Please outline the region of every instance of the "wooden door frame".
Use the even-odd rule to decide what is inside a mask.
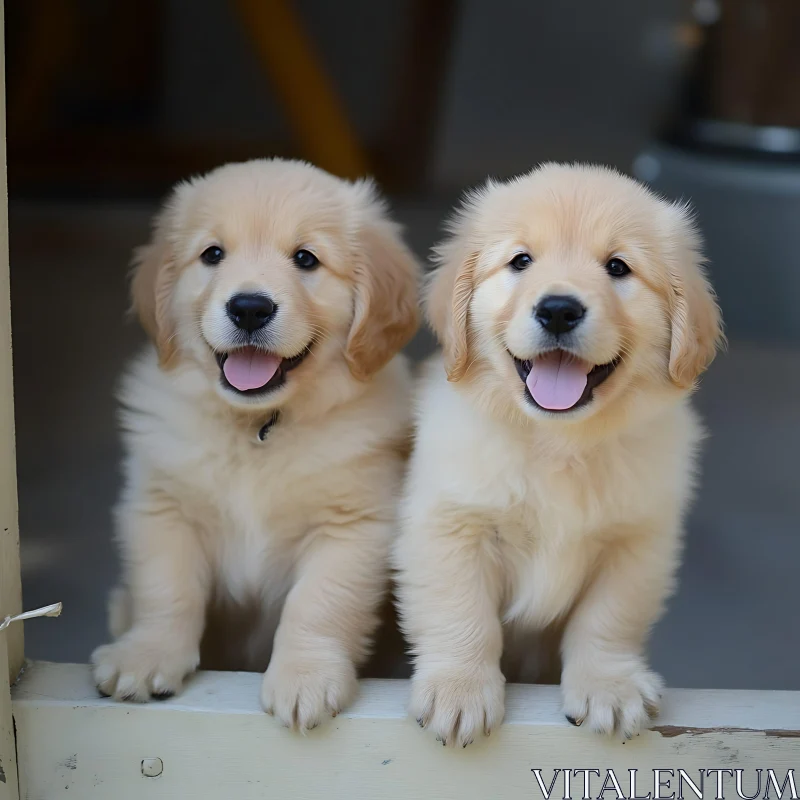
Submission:
[[[9,266],[8,257],[8,215],[6,161],[5,72],[4,6],[0,0],[0,157],[2,164],[0,179],[0,307],[0,620],[21,610],[21,587],[18,527],[12,367]],[[9,684],[19,674],[23,659],[23,626],[17,623],[0,633],[0,800],[18,800],[18,789],[15,741]]]
[[[19,550],[13,391],[8,234],[8,216],[6,158],[5,77],[3,7],[0,0],[0,108],[0,157],[2,164],[0,179],[0,281],[0,619],[21,612],[21,588]],[[8,652],[8,669],[11,676],[16,677],[23,663],[23,629],[21,624],[14,624],[5,633]]]

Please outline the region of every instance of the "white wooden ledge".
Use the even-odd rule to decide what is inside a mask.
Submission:
[[[508,686],[506,723],[491,738],[459,751],[442,747],[406,717],[407,683],[403,681],[363,681],[359,698],[351,710],[304,736],[292,734],[259,710],[259,674],[201,672],[176,699],[145,705],[120,704],[97,697],[86,666],[38,663],[28,667],[13,693],[22,798],[100,800],[207,798],[301,800],[314,797],[380,800],[396,798],[481,798],[485,800],[543,797],[533,770],[549,785],[555,769],[600,770],[600,778],[591,774],[590,797],[598,798],[607,770],[614,769],[625,797],[630,797],[629,770],[638,769],[636,791],[641,797],[654,792],[654,770],[683,770],[696,784],[701,770],[742,769],[745,793],[755,794],[757,769],[763,770],[760,798],[764,797],[767,770],[772,769],[782,785],[789,770],[796,770],[795,783],[800,790],[800,692],[670,690],[655,728],[627,742],[597,736],[569,725],[561,713],[558,687]],[[569,795],[576,800],[584,797],[584,773],[572,776]],[[735,777],[723,773],[724,798],[736,799]],[[705,776],[704,798],[715,799],[717,777]],[[561,800],[565,792],[561,772],[551,798]],[[661,798],[678,792],[677,778],[671,778],[671,788],[661,787]],[[600,800],[613,800],[620,796],[609,787]],[[697,797],[684,786],[684,800]],[[788,783],[782,798],[792,797]]]

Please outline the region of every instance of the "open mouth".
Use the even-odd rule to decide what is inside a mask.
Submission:
[[[533,404],[544,410],[552,412],[565,412],[574,410],[590,402],[593,396],[593,390],[605,381],[614,371],[620,362],[620,356],[605,364],[593,366],[589,363],[563,350],[555,350],[540,355],[533,359],[521,360],[512,355],[518,373],[526,387],[526,395]]]
[[[215,353],[220,370],[220,379],[223,386],[237,393],[250,396],[263,394],[278,388],[285,383],[287,373],[299,365],[311,351],[312,343],[294,357],[284,358],[264,350],[250,346],[236,349],[226,353]]]

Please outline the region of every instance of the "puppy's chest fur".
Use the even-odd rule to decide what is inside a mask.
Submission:
[[[123,416],[128,430],[127,496],[134,500],[150,487],[156,486],[178,504],[179,512],[192,526],[210,562],[221,597],[244,603],[256,598],[279,603],[290,587],[294,566],[318,526],[325,523],[331,508],[338,510],[344,500],[359,504],[348,484],[348,465],[371,448],[380,448],[382,438],[390,439],[393,432],[388,424],[383,431],[364,426],[353,431],[352,414],[345,409],[331,413],[323,423],[298,424],[282,413],[261,442],[257,433],[271,417],[270,411],[244,425],[226,409],[188,401],[147,364],[135,367],[136,393],[122,396],[127,408]],[[380,508],[382,494],[377,489],[369,497]]]
[[[245,602],[251,597],[266,593],[267,599],[280,600],[287,590],[293,566],[304,536],[312,525],[317,500],[321,502],[326,493],[321,483],[325,465],[297,456],[308,450],[304,437],[277,421],[263,442],[258,440],[258,420],[249,428],[224,424],[187,409],[181,422],[165,420],[156,425],[144,448],[162,487],[178,504],[182,515],[191,523],[211,563],[219,589],[237,602]]]
[[[677,536],[681,516],[690,494],[692,481],[691,463],[700,432],[690,407],[679,406],[633,431],[627,431],[590,446],[571,447],[534,435],[523,441],[512,429],[498,424],[464,404],[450,405],[448,417],[442,416],[431,427],[430,459],[448,483],[448,501],[479,521],[481,528],[489,530],[488,542],[505,573],[505,618],[538,628],[544,627],[569,611],[600,561],[628,535]],[[422,489],[432,507],[438,503],[434,491]],[[422,479],[442,486],[433,472]]]
[[[655,509],[642,500],[645,496],[653,504],[654,492],[641,484],[647,480],[647,464],[641,463],[634,448],[626,453],[626,457],[603,450],[584,458],[550,459],[534,453],[521,474],[505,476],[508,504],[498,512],[498,546],[509,575],[506,617],[542,627],[548,625],[572,605],[592,570],[607,549],[632,526],[644,523]]]
[[[677,536],[681,515],[691,487],[688,467],[693,452],[686,425],[672,425],[668,421],[645,432],[625,434],[572,457],[549,457],[543,452],[533,451],[501,521],[501,545],[510,573],[510,596],[506,616],[538,627],[547,625],[569,610],[601,561],[628,536]]]
[[[252,429],[220,426],[194,446],[173,433],[175,452],[183,451],[186,465],[172,472],[173,493],[182,499],[219,574],[219,582],[236,601],[242,601],[256,593],[266,592],[276,600],[284,595],[304,536],[312,525],[316,501],[326,496],[319,471],[325,466],[297,457],[308,449],[305,437],[279,421],[274,424],[263,442],[257,439],[259,423],[253,424]]]

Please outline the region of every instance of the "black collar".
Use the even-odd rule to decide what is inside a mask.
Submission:
[[[280,413],[276,409],[268,420],[259,430],[257,435],[259,442],[264,442],[266,439],[270,431],[279,420]]]

